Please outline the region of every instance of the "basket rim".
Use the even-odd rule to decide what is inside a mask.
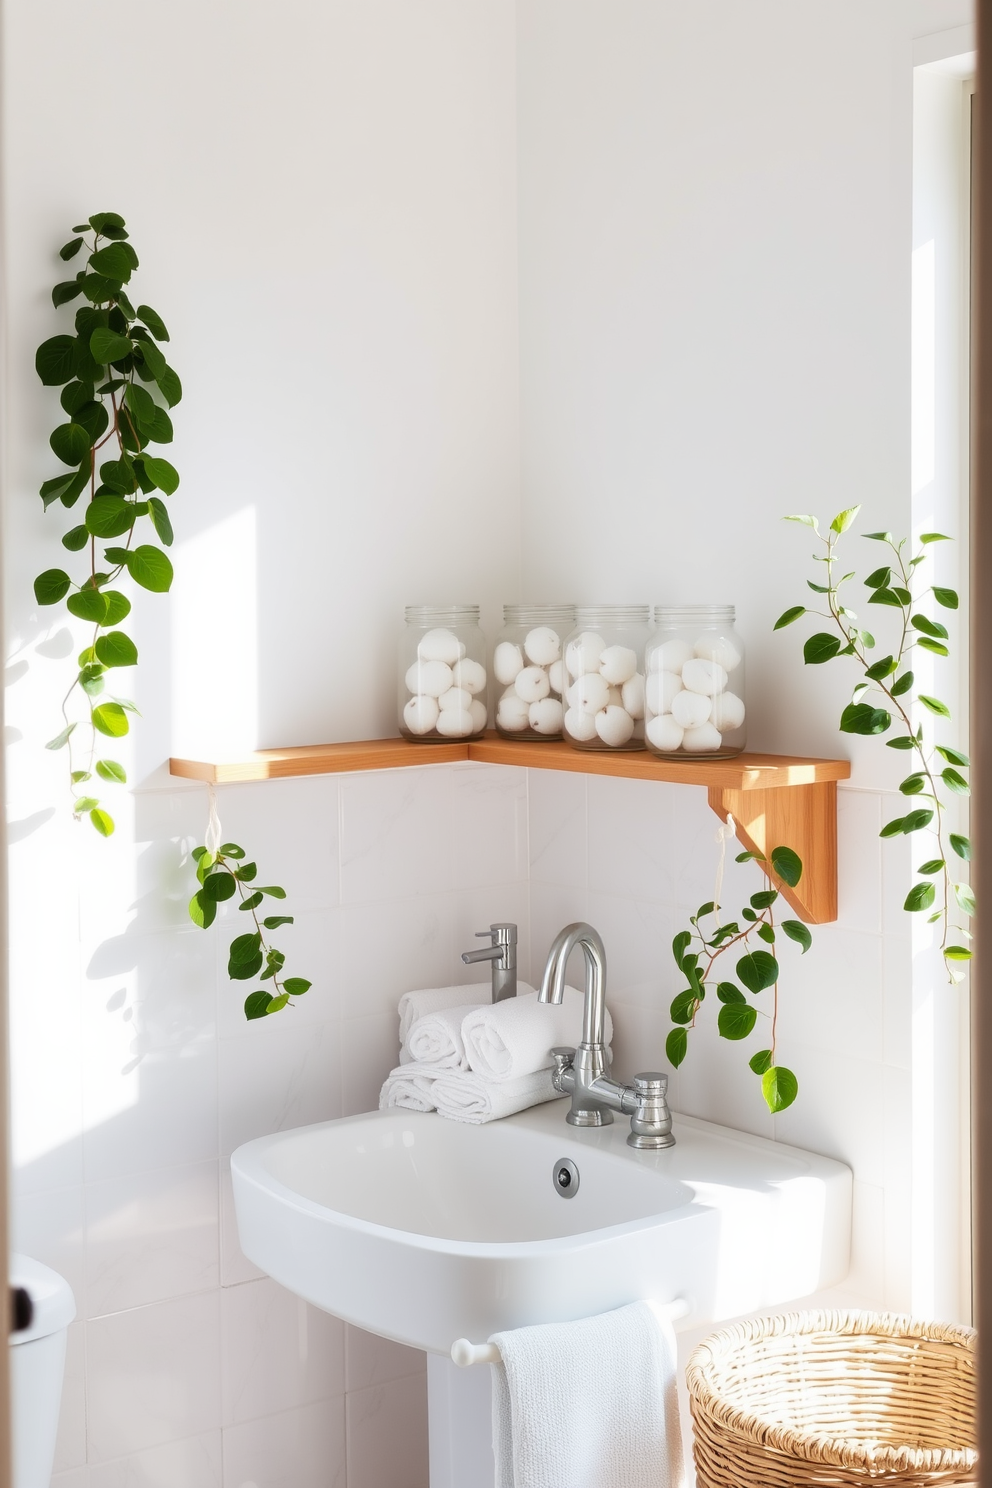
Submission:
[[[819,1463],[828,1453],[837,1465],[854,1468],[903,1472],[914,1469],[935,1472],[974,1467],[978,1461],[978,1448],[923,1448],[908,1446],[860,1446],[848,1438],[803,1434],[790,1427],[774,1425],[757,1414],[720,1399],[709,1382],[710,1367],[749,1343],[776,1336],[817,1333],[857,1336],[902,1337],[961,1345],[970,1356],[975,1354],[977,1334],[973,1328],[916,1318],[909,1315],[852,1309],[807,1311],[771,1315],[741,1322],[715,1333],[696,1346],[687,1363],[685,1375],[692,1406],[702,1405],[717,1422],[738,1434],[747,1433],[764,1446]]]

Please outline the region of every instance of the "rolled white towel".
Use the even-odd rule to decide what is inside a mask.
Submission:
[[[436,1107],[434,1088],[437,1078],[437,1070],[435,1066],[407,1063],[392,1070],[382,1086],[379,1099],[379,1109],[398,1107],[423,1112],[433,1111]]]
[[[453,1007],[477,1004],[485,998],[485,983],[476,982],[459,986],[411,991],[402,995],[398,1003],[400,1044],[405,1044],[412,1024],[426,1015]]]
[[[439,1115],[469,1124],[482,1124],[508,1116],[538,1104],[558,1098],[559,1093],[554,1089],[551,1069],[542,1069],[516,1079],[497,1081],[489,1080],[471,1072],[454,1071],[441,1073],[433,1081],[432,1095]]]
[[[493,1081],[509,1081],[552,1066],[551,1048],[555,1046],[577,1046],[581,1040],[584,997],[577,989],[566,986],[562,1002],[559,1006],[539,1004],[536,992],[473,1010],[466,1015],[462,1027],[462,1036],[469,1067],[476,1073]],[[607,1010],[605,1036],[608,1045],[612,1040],[612,1020]]]
[[[468,1066],[462,1035],[462,1024],[467,1011],[463,1005],[428,1014],[412,1024],[400,1054],[401,1065],[411,1062],[430,1065],[436,1069],[467,1070]]]

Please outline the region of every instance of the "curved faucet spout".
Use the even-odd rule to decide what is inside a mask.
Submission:
[[[566,966],[573,949],[582,948],[585,961],[585,990],[582,1043],[587,1047],[602,1047],[605,1041],[605,1014],[606,954],[602,938],[593,926],[585,922],[575,922],[565,927],[556,937],[550,950],[539,995],[539,1002],[558,1004],[562,1003]]]

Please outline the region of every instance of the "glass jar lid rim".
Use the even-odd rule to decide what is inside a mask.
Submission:
[[[696,605],[692,604],[669,604],[667,605],[656,605],[654,609],[654,619],[656,624],[682,616],[694,621],[713,620],[725,620],[734,621],[737,608],[733,605],[719,604]]]
[[[405,610],[406,620],[428,620],[436,617],[445,618],[453,622],[459,617],[479,619],[481,607],[477,604],[445,604],[431,605],[406,605]]]
[[[597,619],[605,621],[632,621],[638,623],[647,623],[650,619],[650,604],[579,604],[575,611],[578,622]]]
[[[503,605],[504,622],[519,620],[529,623],[531,619],[537,619],[559,617],[570,620],[574,617],[576,610],[575,604],[565,603],[559,604],[537,603],[514,603]]]

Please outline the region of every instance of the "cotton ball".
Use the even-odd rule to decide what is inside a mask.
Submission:
[[[502,641],[495,648],[493,660],[493,670],[498,681],[504,685],[511,684],[524,666],[524,660],[521,648],[517,645],[508,641]]]
[[[556,699],[548,697],[531,704],[529,710],[529,718],[530,726],[537,734],[551,735],[561,732],[563,720],[563,711],[562,704]]]
[[[488,718],[486,705],[478,699],[473,699],[469,708],[469,713],[472,725],[472,734],[479,733],[485,730]]]
[[[543,666],[549,666],[561,658],[561,641],[557,632],[550,627],[541,626],[533,629],[525,636],[524,649],[527,659],[532,663]]]
[[[529,704],[534,703],[548,696],[550,689],[550,683],[546,671],[537,666],[527,666],[517,676],[514,684],[516,692],[521,699]]]
[[[592,716],[606,707],[609,699],[609,688],[604,678],[595,673],[579,677],[570,692],[569,700],[572,706]]]
[[[496,721],[498,727],[509,732],[517,732],[526,729],[529,723],[529,705],[525,702],[514,692],[509,692],[499,702],[497,706]]]
[[[418,643],[417,654],[422,661],[443,662],[451,665],[466,655],[466,646],[454,633],[446,629],[434,629],[427,632]]]
[[[681,677],[676,673],[665,671],[657,672],[651,671],[646,678],[645,694],[647,710],[653,714],[661,714],[670,712],[673,699],[682,689]]]
[[[672,701],[671,711],[676,722],[685,729],[697,727],[706,723],[710,716],[712,707],[710,699],[699,694],[687,691],[680,691]]]
[[[480,693],[486,687],[487,677],[485,668],[478,662],[470,658],[463,658],[457,662],[453,668],[453,680],[454,686],[465,689],[469,693],[473,695]]]
[[[610,706],[595,715],[595,726],[597,734],[604,743],[611,747],[620,747],[629,741],[634,731],[634,721],[622,707]]]
[[[650,669],[655,672],[669,672],[680,673],[683,666],[692,656],[692,649],[688,642],[677,638],[663,643],[652,650],[650,660]]]
[[[691,692],[707,696],[711,696],[722,691],[727,684],[727,673],[719,663],[703,659],[691,659],[682,666],[682,679],[684,687]]]
[[[466,737],[474,732],[471,715],[468,709],[452,709],[439,711],[437,729],[438,733],[445,737],[456,738]]]
[[[713,751],[721,747],[722,741],[720,732],[710,723],[706,722],[699,726],[686,729],[683,736],[682,745],[683,749],[690,752],[704,752]]]
[[[454,686],[438,698],[439,707],[442,711],[455,710],[469,710],[472,700],[471,695],[465,689]]]
[[[645,709],[645,680],[642,674],[636,673],[622,685],[622,705],[632,718],[639,720],[643,718]]]
[[[730,640],[721,636],[704,636],[698,638],[693,647],[693,657],[709,660],[718,663],[728,673],[734,670],[741,662],[741,654]]]
[[[733,693],[728,692],[717,696],[713,700],[710,722],[722,733],[732,732],[742,726],[745,718],[745,707],[743,701]]]
[[[663,714],[647,720],[646,735],[648,741],[654,748],[667,753],[676,751],[681,747],[684,731],[671,714]]]
[[[617,644],[605,648],[602,654],[599,671],[610,684],[621,685],[634,675],[637,665],[636,652],[631,648]]]
[[[452,687],[453,677],[451,667],[439,660],[413,662],[405,674],[405,685],[412,694],[425,694],[435,698],[448,691]]]
[[[578,677],[586,673],[598,672],[605,646],[603,639],[595,632],[582,632],[567,647],[565,660],[567,668],[572,677]]]
[[[564,693],[566,681],[564,664],[560,659],[550,665],[548,672],[551,690],[560,696]]]
[[[573,739],[579,742],[587,742],[596,737],[596,730],[595,717],[591,714],[583,711],[576,707],[571,707],[565,712],[563,722],[565,731]]]
[[[418,735],[429,733],[437,724],[439,709],[437,700],[431,696],[417,695],[409,699],[403,710],[404,724],[411,733]]]

